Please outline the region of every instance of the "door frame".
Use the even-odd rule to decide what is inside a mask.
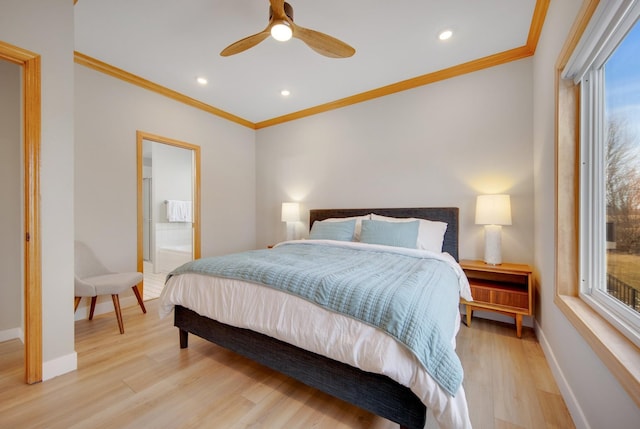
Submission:
[[[42,382],[42,314],[41,261],[40,210],[40,157],[41,135],[41,66],[40,55],[0,41],[0,59],[15,63],[22,67],[23,133],[23,169],[24,215],[23,233],[24,240],[24,306],[25,381],[29,384]]]
[[[193,258],[198,259],[201,255],[201,242],[200,235],[201,233],[200,210],[200,147],[192,144],[148,133],[139,130],[136,132],[137,142],[137,209],[138,213],[137,226],[137,270],[144,273],[143,258],[143,229],[144,227],[143,210],[143,141],[146,140],[169,145],[190,150],[192,150],[194,155],[194,162],[193,183],[194,187],[193,194]],[[142,284],[141,296],[143,294],[144,286],[144,280]]]

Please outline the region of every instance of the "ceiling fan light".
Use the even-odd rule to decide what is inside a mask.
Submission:
[[[283,42],[291,39],[292,35],[292,30],[289,24],[285,21],[279,21],[270,28],[271,35],[275,40]]]

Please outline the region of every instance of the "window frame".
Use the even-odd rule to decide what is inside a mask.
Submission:
[[[572,61],[584,51],[584,46],[579,44],[587,32],[590,22],[602,15],[602,8],[614,3],[621,5],[621,0],[602,2],[598,0],[585,0],[559,54],[555,66],[556,119],[555,124],[556,182],[555,235],[555,290],[554,303],[593,350],[637,405],[640,406],[640,348],[623,335],[580,297],[579,256],[579,179],[580,169],[579,155],[580,141],[580,110],[581,90],[580,79],[576,83],[567,71],[571,69]]]
[[[594,15],[563,73],[563,78],[570,78],[581,87],[580,114],[580,214],[579,219],[580,249],[580,283],[579,296],[604,318],[613,325],[638,346],[640,346],[640,315],[606,293],[606,225],[605,164],[606,130],[607,126],[605,116],[605,64],[640,18],[640,0],[615,0],[603,4]]]

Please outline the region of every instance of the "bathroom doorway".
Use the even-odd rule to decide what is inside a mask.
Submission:
[[[199,180],[200,148],[194,145],[138,131],[137,135],[138,155],[138,270],[144,273],[143,290],[143,298],[147,300],[157,298],[162,290],[167,274],[179,266],[189,261],[200,257],[200,232],[199,213],[200,201]]]

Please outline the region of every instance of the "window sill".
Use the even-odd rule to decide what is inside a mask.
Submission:
[[[555,302],[563,313],[569,320],[606,366],[618,380],[625,390],[640,408],[640,349],[603,318],[588,305],[578,297],[563,295],[556,295]]]

